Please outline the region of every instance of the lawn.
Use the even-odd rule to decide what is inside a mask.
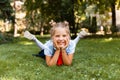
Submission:
[[[50,67],[46,66],[45,62],[43,59],[36,57],[32,56],[32,54],[35,54],[39,52],[39,49],[34,42],[28,40],[23,38],[18,38],[14,40],[14,42],[3,44],[0,45],[0,80],[120,80],[120,38],[91,38],[81,39],[77,45],[75,54],[74,55],[73,64],[70,66],[62,66],[60,67],[56,66]],[[41,38],[43,37],[39,38],[42,42],[44,42],[49,39],[47,38]]]

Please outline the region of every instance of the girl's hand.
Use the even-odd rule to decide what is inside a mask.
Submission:
[[[65,45],[61,48],[65,50],[68,46],[69,45],[69,41],[70,41],[68,37],[67,37],[65,41]]]
[[[56,40],[54,39],[53,38],[53,44],[54,46],[57,50],[61,50],[60,49],[59,45],[58,45]]]

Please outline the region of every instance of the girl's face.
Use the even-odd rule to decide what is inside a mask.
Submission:
[[[52,38],[54,41],[52,42],[56,42],[57,46],[62,47],[67,46],[65,45],[69,45],[68,44],[70,37],[66,30],[66,29],[59,27],[55,29],[55,32]]]

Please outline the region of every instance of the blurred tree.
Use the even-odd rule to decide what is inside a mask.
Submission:
[[[75,0],[75,2],[78,3],[74,6],[76,7],[75,10],[79,13],[79,16],[81,14],[82,16],[82,14],[78,12],[82,11],[80,12],[84,12],[83,13],[83,14],[86,14],[87,13],[84,13],[85,11],[87,8],[87,12],[90,12],[88,13],[87,14],[88,15],[90,15],[92,11],[92,13],[94,12],[95,15],[97,11],[98,12],[101,14],[105,14],[106,12],[110,12],[111,10],[112,14],[112,31],[115,32],[117,31],[116,26],[116,11],[115,13],[116,7],[115,8],[116,4],[118,9],[120,6],[120,0]],[[87,20],[87,24],[88,22],[90,27],[92,20],[91,22],[91,18],[87,17],[89,18],[85,20]],[[90,7],[91,5],[95,5],[95,6],[94,10],[95,9],[93,12],[91,9],[87,7]]]
[[[96,11],[96,5],[92,3],[96,2],[94,1],[93,0],[91,4],[91,1],[87,0],[76,0],[74,1],[75,3],[74,7],[75,19],[76,27],[80,28],[79,29],[84,27],[85,28],[89,29],[90,32],[95,33],[96,31],[97,26],[95,25],[96,23],[96,18],[95,20],[96,15],[95,17]]]
[[[11,5],[10,4],[11,0],[0,0],[0,19],[4,21],[4,23],[9,23],[7,22],[12,21],[12,22],[14,25],[15,21],[14,11]],[[5,27],[9,25],[7,24],[6,24]],[[5,30],[2,31],[5,32]]]
[[[116,21],[116,5],[119,1],[119,3],[118,7],[120,7],[120,1],[118,0],[110,0],[110,6],[112,14],[112,28],[111,29],[113,33],[119,31],[117,30]]]
[[[49,7],[49,5],[47,0],[26,0],[25,2],[25,6],[27,11],[26,18],[29,25],[28,24],[28,28],[34,27],[33,28],[36,26],[39,27],[40,33],[42,35],[44,28],[43,30],[44,27],[43,26],[47,23],[49,18],[51,17],[47,16],[50,12],[48,5]]]
[[[44,27],[44,26],[49,23],[50,20],[61,21],[67,20],[70,24],[70,27],[72,34],[73,32],[75,36],[76,34],[78,29],[81,22],[87,22],[88,25],[87,25],[90,30],[91,31],[95,33],[96,31],[97,26],[96,23],[96,13],[99,12],[101,14],[103,14],[110,11],[112,12],[112,27],[113,25],[115,29],[116,27],[115,7],[116,3],[119,3],[120,3],[119,0],[88,0],[53,0],[26,0],[25,3],[26,8],[27,10],[27,14],[26,18],[28,18],[27,20],[31,25],[29,26],[38,26],[42,32]],[[88,21],[84,21],[85,19],[86,20]]]
[[[102,14],[104,14],[107,10],[107,12],[111,12],[112,14],[112,27],[111,28],[113,29],[111,29],[113,33],[117,31],[116,22],[116,9],[120,7],[120,0],[97,0],[100,2],[96,3],[97,5],[98,11]]]
[[[12,6],[10,4],[10,0],[0,0],[0,18],[4,20],[5,22],[5,18],[6,19],[14,21],[14,17],[13,13],[14,13]]]
[[[10,4],[10,0],[0,0],[0,19],[4,21],[4,23],[7,23],[8,21],[12,21],[13,25],[15,21],[13,20],[15,20],[14,13],[12,6]],[[0,33],[0,43],[6,42],[7,41],[11,41],[11,38],[11,37],[13,37],[8,34],[6,34],[4,30]]]
[[[52,20],[57,21],[55,22],[67,20],[70,24],[71,27],[69,28],[72,29],[72,32],[75,33],[76,36],[76,30],[74,26],[75,22],[74,24],[74,10],[73,12],[74,6],[74,0],[70,1],[72,0],[54,0],[56,1],[50,0],[26,0],[25,4],[27,11],[27,16],[26,16],[28,19],[29,23],[32,23],[30,24],[35,25],[40,22],[41,26],[39,27],[42,28],[43,31],[43,27],[47,22],[48,24],[50,20]]]

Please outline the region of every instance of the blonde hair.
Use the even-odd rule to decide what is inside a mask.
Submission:
[[[61,22],[59,22],[57,23],[52,20],[50,23],[50,24],[52,27],[50,30],[51,38],[55,33],[55,29],[61,27],[61,28],[65,28],[67,33],[68,33],[70,37],[69,23],[67,21]]]

